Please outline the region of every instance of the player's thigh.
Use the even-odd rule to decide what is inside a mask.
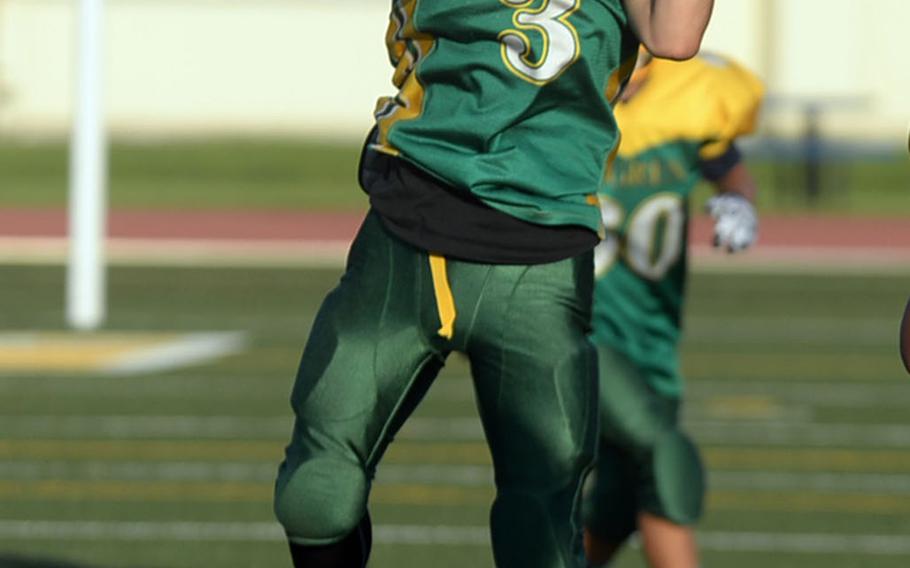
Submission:
[[[522,267],[500,267],[499,274],[503,291],[491,290],[479,307],[478,322],[469,350],[481,414],[499,479],[510,477],[532,481],[574,479],[580,465],[590,463],[594,448],[596,417],[595,359],[593,349],[586,336],[590,314],[590,276],[585,269],[587,259],[571,259],[555,263]]]
[[[441,365],[444,353],[432,345],[431,330],[439,324],[426,315],[433,306],[426,255],[387,235],[374,216],[368,216],[352,248],[347,268],[338,286],[327,297],[318,314],[302,357],[292,395],[292,405],[297,419],[276,484],[276,512],[288,532],[301,543],[314,544],[332,541],[357,524],[363,514],[373,468],[398,428],[422,397]]]
[[[679,401],[662,395],[649,386],[647,373],[621,352],[601,344],[596,346],[597,352],[600,422],[601,435],[608,442],[632,451],[650,449],[662,432],[676,427]]]
[[[595,363],[594,352],[586,337],[589,319],[591,267],[585,260],[574,259],[560,263],[527,267],[497,267],[477,311],[468,348],[480,411],[494,463],[497,494],[490,516],[494,555],[498,566],[530,568],[583,566],[580,526],[580,503],[582,479],[593,463],[597,430]]]
[[[635,496],[637,511],[646,511],[679,524],[693,524],[702,514],[705,485],[704,467],[697,448],[678,423],[679,402],[678,398],[665,396],[650,387],[644,372],[620,353],[603,346],[598,346],[601,423],[601,447],[610,447],[612,451],[600,453],[597,462],[597,488],[593,493],[600,496],[588,505],[594,512],[594,518],[607,518],[615,508],[611,500],[618,491]],[[620,490],[617,486],[616,479],[624,479],[626,486]],[[600,471],[610,472],[600,476]]]
[[[291,401],[299,419],[320,424],[343,423],[355,418],[377,414],[381,417],[399,405],[399,394],[408,389],[425,362],[439,356],[440,350],[432,344],[434,326],[431,282],[425,253],[409,246],[387,233],[376,215],[371,213],[367,217],[350,251],[346,270],[337,287],[329,294],[318,312],[300,363]]]

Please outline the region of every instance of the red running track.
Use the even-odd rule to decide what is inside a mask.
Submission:
[[[119,210],[110,212],[108,220],[108,235],[115,238],[145,239],[289,241],[328,240],[351,240],[360,223],[363,213],[279,211],[178,211]],[[904,249],[910,252],[910,219],[890,218],[820,216],[765,216],[761,218],[761,245],[780,247],[868,248]],[[66,211],[57,209],[0,209],[0,237],[64,237],[67,229]],[[711,220],[704,215],[693,217],[690,233],[695,244],[710,243]]]

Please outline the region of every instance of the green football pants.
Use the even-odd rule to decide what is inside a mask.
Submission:
[[[541,265],[491,265],[440,258],[410,246],[388,233],[375,213],[370,212],[352,246],[344,276],[321,306],[305,348],[291,399],[297,422],[276,482],[275,512],[293,543],[318,545],[336,542],[353,530],[365,513],[374,470],[392,438],[423,397],[450,351],[462,351],[470,360],[479,412],[494,461],[496,490],[490,521],[496,566],[520,568],[583,567],[580,507],[581,481],[593,462],[596,440],[596,360],[588,340],[593,271],[591,254]]]
[[[595,536],[613,543],[621,543],[636,530],[638,513],[647,512],[681,525],[693,524],[701,517],[705,490],[704,468],[696,446],[681,429],[678,420],[680,402],[678,398],[666,396],[651,388],[643,371],[621,353],[604,345],[598,345],[600,416],[600,438],[596,468],[585,494],[584,510],[585,524]]]

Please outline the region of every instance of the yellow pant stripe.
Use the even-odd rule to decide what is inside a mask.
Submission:
[[[447,277],[446,260],[444,257],[434,254],[430,254],[429,259],[438,313],[441,324],[438,334],[447,339],[453,338],[456,310],[454,301]]]

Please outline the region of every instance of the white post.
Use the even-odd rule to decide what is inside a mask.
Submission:
[[[104,237],[106,229],[106,144],[103,119],[102,88],[103,0],[79,0],[76,101],[70,160],[69,228],[70,244],[67,278],[66,309],[67,323],[73,328],[80,330],[94,330],[103,323],[105,315],[105,296]]]

